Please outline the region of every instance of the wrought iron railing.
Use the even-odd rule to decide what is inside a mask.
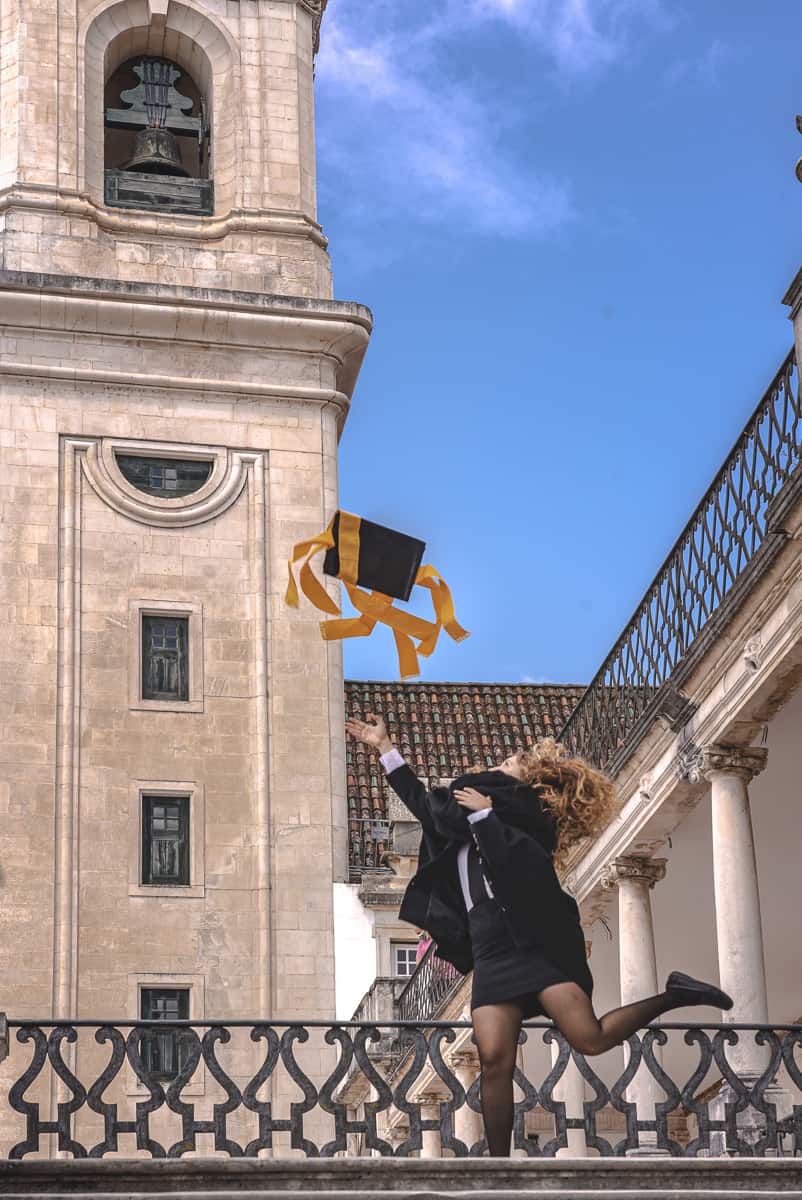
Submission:
[[[792,349],[632,617],[560,733],[560,739],[573,752],[614,774],[645,734],[658,712],[675,722],[684,720],[689,709],[679,689],[684,678],[743,598],[753,578],[779,552],[786,538],[781,525],[784,509],[802,492],[802,409],[796,360]]]
[[[468,1080],[449,1050],[465,1048],[467,1023],[360,1025],[349,1022],[179,1022],[168,1029],[184,1045],[171,1083],[148,1074],[143,1045],[158,1023],[9,1021],[16,1034],[1,1072],[10,1089],[0,1108],[1,1153],[11,1159],[60,1153],[75,1157],[146,1154],[174,1159],[195,1151],[254,1157],[262,1151],[327,1157],[352,1153],[407,1156],[436,1140],[441,1153],[459,1156],[483,1154],[486,1145],[479,1137],[480,1079]],[[570,1048],[554,1027],[543,1021],[526,1023],[523,1034],[528,1074],[516,1071],[514,1145],[530,1156],[549,1157],[581,1136],[589,1152],[610,1157],[640,1147],[686,1157],[718,1155],[802,1155],[802,1027],[665,1024],[630,1039],[627,1066],[611,1082]],[[393,1032],[412,1048],[400,1072],[379,1069],[370,1047]],[[343,1082],[357,1067],[367,1083],[360,1103],[343,1100]],[[656,1090],[649,1107],[642,1104],[644,1074]],[[642,1085],[638,1104],[631,1097],[636,1081]],[[661,1065],[671,1057],[676,1079]]]
[[[435,956],[436,946],[433,942],[423,955],[397,1001],[398,1019],[404,1022],[418,1022],[436,1018],[448,1000],[465,977],[451,964]]]

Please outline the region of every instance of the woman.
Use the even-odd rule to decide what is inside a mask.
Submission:
[[[555,869],[578,839],[601,832],[615,812],[612,781],[579,759],[569,757],[554,739],[542,739],[529,750],[513,754],[496,769],[465,775],[447,787],[427,791],[393,745],[381,718],[368,712],[368,722],[353,717],[345,723],[349,735],[377,751],[390,784],[423,827],[418,870],[407,887],[399,918],[428,931],[437,944],[437,954],[466,974],[473,969],[471,1016],[482,1070],[481,1103],[490,1156],[509,1155],[513,1116],[513,1075],[521,1021],[546,1014],[578,1053],[595,1056],[617,1045],[657,1017],[675,1008],[703,1004],[729,1010],[733,1001],[715,986],[672,971],[663,992],[596,1017],[591,1000],[593,986],[576,902],[560,886]]]

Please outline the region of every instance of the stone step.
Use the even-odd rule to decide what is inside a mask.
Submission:
[[[587,1190],[571,1187],[564,1189],[548,1190],[549,1196],[557,1200],[623,1200],[683,1200],[687,1197],[696,1200],[790,1200],[802,1196],[802,1191],[796,1189],[775,1191],[740,1190],[656,1189],[620,1189],[613,1187]],[[2,1193],[10,1200],[27,1200],[59,1194],[69,1194],[75,1200],[137,1200],[143,1195],[172,1200],[229,1200],[243,1193],[238,1189],[221,1191],[122,1191],[106,1192],[86,1191],[57,1192],[40,1190],[7,1192]],[[472,1200],[518,1200],[521,1192],[492,1192],[420,1190],[402,1193],[412,1200],[450,1200],[470,1196]],[[294,1200],[330,1200],[334,1196],[339,1200],[379,1200],[386,1193],[382,1190],[371,1189],[359,1192],[292,1192]],[[267,1200],[275,1200],[288,1194],[266,1190],[258,1193]]]
[[[125,1159],[81,1160],[28,1160],[0,1163],[0,1195],[11,1199],[65,1195],[103,1200],[139,1200],[140,1196],[200,1200],[229,1200],[245,1192],[257,1193],[271,1200],[322,1200],[373,1200],[391,1191],[418,1200],[518,1200],[525,1193],[547,1193],[556,1200],[683,1200],[687,1197],[696,1200],[788,1200],[802,1197],[802,1159],[533,1159],[523,1160],[473,1159],[298,1159],[252,1160],[201,1157],[181,1160]]]
[[[789,1200],[802,1195],[801,1191],[686,1190],[621,1190],[610,1188],[589,1190],[569,1188],[548,1192],[549,1196],[561,1200],[620,1200],[683,1200],[690,1198],[697,1200]],[[148,1196],[173,1200],[229,1200],[243,1193],[235,1190],[208,1192],[186,1191],[148,1192]],[[76,1200],[138,1200],[144,1193],[136,1191],[112,1192],[79,1191],[68,1193]],[[467,1196],[496,1197],[498,1193],[421,1191],[404,1193],[411,1200],[443,1200]],[[58,1194],[51,1191],[24,1191],[4,1193],[10,1200],[32,1200]],[[356,1193],[344,1193],[352,1200],[379,1200],[386,1193],[376,1190]],[[333,1195],[340,1197],[343,1193],[308,1192],[295,1194],[303,1200],[325,1200]],[[268,1200],[287,1194],[267,1191],[258,1193]],[[500,1193],[510,1200],[516,1200],[520,1193]]]

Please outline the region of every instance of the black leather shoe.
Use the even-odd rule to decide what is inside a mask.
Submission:
[[[696,1005],[709,1005],[727,1011],[733,1007],[733,1001],[731,997],[713,985],[696,979],[682,973],[674,971],[667,978],[665,990],[677,1007]]]

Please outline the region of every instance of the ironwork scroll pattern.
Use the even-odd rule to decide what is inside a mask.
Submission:
[[[30,1061],[8,1091],[8,1108],[24,1118],[25,1136],[8,1150],[11,1160],[47,1151],[46,1135],[55,1135],[56,1149],[80,1159],[142,1150],[155,1158],[176,1158],[197,1150],[199,1135],[212,1135],[215,1151],[234,1157],[254,1157],[261,1151],[280,1152],[275,1135],[284,1135],[287,1146],[309,1157],[326,1157],[357,1152],[403,1157],[422,1150],[424,1133],[437,1133],[442,1153],[460,1157],[485,1153],[484,1139],[469,1145],[457,1135],[455,1118],[463,1106],[480,1113],[480,1078],[464,1089],[448,1055],[465,1023],[420,1025],[397,1022],[386,1025],[243,1023],[170,1026],[186,1043],[176,1078],[162,1082],[148,1075],[141,1043],[154,1026],[80,1023],[41,1024],[14,1022],[17,1042],[31,1049]],[[802,1027],[654,1026],[629,1039],[628,1065],[611,1086],[546,1021],[526,1024],[521,1041],[542,1035],[542,1044],[558,1048],[550,1071],[539,1085],[517,1069],[513,1146],[531,1157],[551,1157],[568,1145],[571,1131],[582,1133],[590,1153],[614,1157],[644,1146],[684,1157],[720,1154],[739,1156],[802,1155],[802,1101],[802,1057]],[[246,1086],[240,1087],[217,1053],[230,1043],[233,1027],[246,1030],[260,1060]],[[298,1060],[295,1048],[308,1042],[311,1034],[338,1051],[336,1065],[324,1081],[315,1084]],[[696,1060],[683,1080],[672,1080],[663,1069],[657,1049],[667,1044],[670,1031],[695,1050]],[[183,1094],[202,1063],[226,1097],[211,1103],[211,1117],[199,1118],[195,1101]],[[79,1036],[93,1034],[95,1046],[108,1048],[108,1061],[88,1088],[74,1073],[73,1064],[85,1057]],[[663,1093],[648,1120],[627,1097],[627,1088],[644,1067]],[[556,1093],[572,1063],[585,1083],[582,1115],[567,1116],[566,1103]],[[47,1066],[62,1084],[53,1120],[42,1117],[39,1103],[26,1097],[35,1084],[48,1083]],[[106,1093],[124,1069],[131,1071],[142,1093],[123,1102],[132,1112],[120,1115],[120,1102],[106,1099]],[[174,1113],[182,1135],[170,1145],[158,1140],[150,1118],[160,1111]],[[100,1119],[103,1137],[86,1145],[78,1139],[75,1117],[87,1108]],[[733,1063],[733,1050],[763,1054],[763,1069],[741,1076]],[[546,1142],[527,1130],[526,1114],[537,1108],[554,1126]],[[304,1120],[316,1111],[328,1114],[331,1137],[318,1144]],[[228,1124],[231,1113],[252,1114],[254,1138],[237,1140]],[[601,1111],[621,1113],[626,1133],[615,1140],[599,1121]],[[281,1100],[260,1098],[260,1092],[283,1075],[285,1087]],[[684,1141],[670,1132],[669,1117],[684,1117],[688,1135]],[[360,1074],[363,1084],[358,1105],[349,1087]],[[712,1070],[719,1086],[699,1091]],[[287,1080],[300,1092],[301,1099],[287,1099]],[[430,1106],[425,1117],[421,1087]]]
[[[574,753],[614,773],[654,717],[665,708],[668,716],[677,716],[676,698],[666,695],[668,681],[676,676],[692,648],[701,648],[704,634],[713,635],[716,617],[723,619],[741,596],[752,566],[765,551],[782,543],[783,533],[774,527],[786,485],[799,474],[802,451],[802,409],[796,360],[791,350],[730,454],[631,619],[562,730],[560,740]]]

